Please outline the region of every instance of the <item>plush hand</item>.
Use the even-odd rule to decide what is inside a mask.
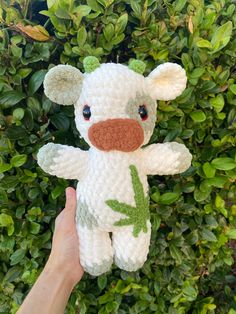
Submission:
[[[144,162],[147,169],[146,172],[153,175],[157,174],[162,175],[171,175],[184,172],[186,170],[190,167],[191,163],[192,156],[187,148],[182,144],[174,142],[159,144],[155,144],[151,145],[144,149]]]
[[[38,163],[41,168],[46,172],[53,175],[54,172],[53,169],[54,168],[56,164],[55,160],[58,156],[59,158],[59,152],[63,146],[59,144],[49,143],[40,148],[40,149],[37,156]]]
[[[192,156],[187,148],[184,144],[182,144],[175,142],[171,142],[173,143],[167,143],[167,147],[171,150],[170,154],[172,154],[173,162],[175,165],[175,169],[176,173],[181,173],[187,170],[191,165]]]
[[[77,148],[59,144],[49,143],[42,147],[39,151],[37,157],[39,166],[46,172],[52,175],[55,175],[62,178],[69,179],[80,179],[82,175],[86,172],[87,166],[88,153]]]

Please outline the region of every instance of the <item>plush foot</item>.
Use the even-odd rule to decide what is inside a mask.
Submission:
[[[77,225],[77,230],[79,238],[80,248],[79,246],[80,254],[80,260],[81,264],[85,271],[94,276],[98,276],[109,271],[113,262],[113,249],[111,244],[111,240],[108,233],[100,230],[96,228],[91,229],[87,226]]]
[[[151,230],[151,225],[149,221],[147,222],[148,230],[145,234],[142,230],[137,237],[133,236],[133,226],[126,227],[122,227],[120,231],[115,231],[113,234],[113,245],[115,256],[115,263],[118,267],[127,271],[135,271],[142,267],[146,260],[149,249]]]

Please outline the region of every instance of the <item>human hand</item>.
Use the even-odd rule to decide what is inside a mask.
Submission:
[[[84,271],[80,263],[79,248],[79,241],[77,233],[75,221],[76,207],[76,191],[70,187],[66,189],[66,202],[65,207],[61,213],[57,216],[55,223],[55,227],[52,244],[52,248],[47,265],[49,268],[56,269],[65,276],[65,279],[70,281],[73,286],[80,281],[83,275]]]

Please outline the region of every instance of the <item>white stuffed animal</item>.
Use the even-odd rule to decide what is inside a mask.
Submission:
[[[129,271],[135,271],[142,267],[147,258],[150,241],[151,227],[150,220],[147,175],[171,175],[183,172],[191,165],[191,155],[185,146],[176,142],[150,145],[144,148],[141,147],[148,143],[155,126],[156,116],[156,100],[172,100],[182,93],[186,86],[186,73],[178,64],[167,63],[157,66],[146,78],[141,74],[143,70],[143,62],[135,60],[128,66],[120,64],[109,63],[100,65],[96,57],[86,57],[84,64],[87,73],[83,74],[76,68],[69,65],[58,65],[49,70],[44,81],[45,95],[57,104],[68,105],[74,104],[76,125],[79,131],[91,148],[87,151],[64,145],[50,143],[42,147],[38,154],[38,164],[48,173],[62,178],[79,180],[77,188],[77,207],[76,224],[79,237],[81,264],[88,273],[96,276],[106,272],[110,269],[114,259],[115,264],[122,269]]]

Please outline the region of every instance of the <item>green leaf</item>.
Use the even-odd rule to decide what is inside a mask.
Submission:
[[[18,91],[12,90],[11,91],[7,91],[0,94],[0,105],[1,105],[6,108],[13,106],[18,103],[27,96],[23,93]]]
[[[176,13],[177,12],[181,12],[184,7],[186,4],[187,0],[176,0],[175,2],[174,0],[173,7]]]
[[[166,205],[169,205],[175,202],[179,199],[179,194],[174,192],[169,192],[162,194],[159,199],[159,203]]]
[[[117,36],[114,36],[116,37],[112,40],[111,44],[113,45],[116,45],[123,41],[125,37],[125,34],[123,33]]]
[[[236,239],[236,229],[231,229],[227,231],[226,234],[229,239]]]
[[[236,94],[236,84],[231,84],[233,85],[230,85],[229,89],[235,96]]]
[[[97,2],[98,2],[105,8],[109,7],[114,1],[115,0],[97,0]]]
[[[63,131],[67,131],[69,129],[70,125],[70,121],[68,117],[67,116],[66,117],[64,113],[60,112],[56,114],[54,114],[51,118],[51,122],[58,130]]]
[[[106,304],[106,309],[107,313],[112,313],[113,311],[113,314],[115,310],[116,312],[119,307],[119,303],[115,301],[111,302],[110,302]]]
[[[62,22],[62,19],[60,19],[55,16],[51,16],[50,19],[51,22],[57,31],[62,33],[63,35],[66,31],[66,26],[64,22]]]
[[[199,48],[205,48],[212,49],[212,44],[207,40],[201,38],[201,39],[198,40],[196,44]]]
[[[216,84],[212,81],[208,80],[210,81],[206,80],[208,81],[204,81],[200,87],[198,88],[198,92],[200,93],[204,93],[208,94],[214,92],[216,87]]]
[[[39,224],[35,222],[30,222],[30,231],[31,233],[36,235],[37,234],[39,233],[40,229],[40,224]]]
[[[24,116],[24,109],[20,108],[18,108],[13,111],[13,116],[15,120],[22,120]]]
[[[19,69],[18,73],[21,77],[22,78],[26,78],[32,71],[32,69],[30,68],[22,68],[20,69]]]
[[[233,22],[229,21],[224,24],[216,29],[211,40],[211,43],[214,49],[214,51],[217,51],[221,49],[227,45],[231,37],[232,31],[232,23]]]
[[[0,190],[0,202],[3,206],[3,204],[7,204],[8,202],[8,196],[6,192],[2,190]]]
[[[223,188],[224,186],[227,181],[227,177],[215,176],[217,177],[207,179],[209,185],[211,185],[219,188]]]
[[[155,193],[151,194],[151,198],[154,202],[158,203],[160,198],[160,193],[158,189]]]
[[[220,95],[217,95],[217,97],[213,98],[210,99],[210,103],[214,108],[217,111],[215,112],[219,112],[223,109],[224,105],[224,98],[222,94],[218,94]]]
[[[6,172],[7,171],[11,169],[12,167],[12,165],[7,163],[1,163],[0,166],[0,173]]]
[[[28,97],[27,100],[27,105],[32,112],[36,117],[40,114],[41,108],[39,100],[35,97]]]
[[[57,7],[59,4],[59,0],[47,0],[47,5],[49,10],[51,7]]]
[[[201,233],[203,239],[206,240],[210,242],[217,242],[217,239],[214,233],[211,231],[205,228],[204,228]]]
[[[34,123],[32,110],[30,108],[26,108],[26,109],[24,113],[24,117],[23,122],[26,128],[30,131],[34,128]]]
[[[199,123],[200,123],[206,120],[206,116],[204,112],[200,110],[197,110],[192,112],[191,111],[190,116],[194,122]]]
[[[25,129],[19,126],[10,126],[12,127],[8,127],[6,131],[6,135],[9,139],[13,140],[17,140],[22,139],[28,136],[28,134]]]
[[[201,191],[200,189],[196,188],[195,187],[194,194],[194,198],[197,202],[201,202],[207,199],[210,194],[211,191],[209,190]]]
[[[169,247],[171,256],[179,263],[177,264],[181,264],[182,260],[182,255],[180,249],[173,244],[170,244]]]
[[[236,162],[231,158],[225,157],[221,157],[223,158],[217,158],[211,161],[213,162],[211,162],[212,166],[216,169],[223,170],[230,170],[235,168],[236,166]]]
[[[199,238],[198,236],[198,232],[195,230],[193,231],[189,234],[188,234],[186,238],[187,242],[191,245],[193,245],[197,243]]]
[[[114,294],[113,296],[110,292],[106,292],[106,293],[98,298],[98,303],[101,304],[105,304],[114,300]]]
[[[83,16],[87,16],[91,11],[91,7],[86,5],[78,5],[80,6],[76,6],[75,11],[73,12],[75,12],[82,16],[83,18]]]
[[[58,8],[55,12],[54,14],[59,18],[64,19],[71,19],[71,18],[67,11],[60,7],[58,7]]]
[[[223,208],[225,206],[225,202],[221,197],[219,194],[217,194],[215,200],[215,204],[216,208]]]
[[[88,5],[93,11],[98,12],[102,12],[102,8],[98,3],[96,0],[87,0],[87,3]]]
[[[98,284],[98,287],[102,290],[106,287],[107,283],[107,277],[106,275],[103,275],[99,276],[97,280]]]
[[[4,213],[0,214],[0,227],[5,227],[7,228],[7,232],[9,236],[13,234],[14,230],[14,222],[11,216]]]
[[[77,41],[79,46],[83,46],[85,44],[87,37],[87,32],[84,26],[80,27],[80,28],[77,33]]]
[[[33,95],[39,88],[42,84],[45,76],[47,72],[46,70],[38,70],[40,71],[36,71],[31,77],[29,81],[29,87],[28,85],[29,95]]]
[[[63,192],[64,194],[64,187],[61,185],[57,185],[52,191],[51,193],[52,197],[54,200],[58,198]]]
[[[192,79],[196,79],[200,77],[204,74],[205,70],[205,68],[201,67],[199,68],[195,68],[190,75],[191,80]]]
[[[22,272],[22,270],[19,266],[15,266],[10,268],[9,269],[5,275],[3,281],[8,282],[12,282],[19,278]]]
[[[17,250],[12,254],[10,258],[11,262],[10,265],[12,266],[17,264],[22,261],[25,256],[26,252],[26,250],[24,249],[19,249]]]
[[[205,164],[204,162],[203,169],[203,170],[207,178],[213,178],[215,175],[215,171],[216,171],[214,167],[208,162],[206,162]]]
[[[25,163],[27,159],[27,155],[23,154],[21,155],[16,155],[13,157],[12,157],[10,162],[12,166],[16,167],[20,167],[21,166]]]
[[[191,287],[188,283],[183,289],[183,294],[188,301],[193,301],[197,298],[198,294],[197,290],[192,286]]]
[[[112,23],[108,23],[110,24],[107,24],[103,30],[104,35],[107,41],[110,42],[112,39],[114,35],[114,27]]]
[[[207,215],[205,219],[208,226],[210,226],[212,228],[217,228],[218,226],[217,220],[216,220],[214,216],[210,215]]]
[[[181,134],[181,138],[183,139],[187,139],[192,137],[194,133],[194,131],[189,129],[185,129]]]
[[[142,12],[141,6],[140,3],[137,2],[137,0],[131,0],[130,2],[132,10],[133,10],[137,17],[140,17]]]
[[[128,20],[128,15],[129,14],[125,13],[119,17],[115,25],[115,32],[116,34],[120,34],[123,33],[126,27]]]

